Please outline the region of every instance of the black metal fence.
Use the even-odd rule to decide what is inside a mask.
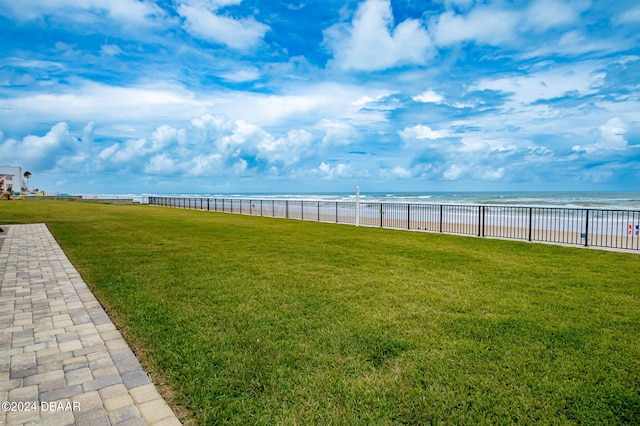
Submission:
[[[415,230],[479,236],[621,249],[640,250],[640,211],[628,210],[550,207],[440,204],[416,204],[361,202],[357,210],[355,202],[271,199],[209,198],[149,197],[149,204],[170,207],[262,216],[362,225],[387,228]],[[356,222],[356,210],[360,212]]]

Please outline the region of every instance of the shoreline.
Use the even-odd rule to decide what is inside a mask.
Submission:
[[[361,192],[360,197],[361,206],[370,203],[478,205],[513,207],[520,206],[546,208],[595,208],[623,210],[640,210],[640,191],[634,191],[490,191],[396,192],[372,191],[374,192]],[[227,200],[267,200],[282,201],[286,200],[316,202],[355,202],[355,192],[337,192],[293,193],[289,192],[271,193],[250,192],[244,193],[235,192],[231,193],[212,192],[192,193],[103,193],[81,194],[82,198],[130,198],[145,204],[150,197],[229,199]]]

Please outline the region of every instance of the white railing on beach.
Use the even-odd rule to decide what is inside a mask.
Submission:
[[[412,230],[512,239],[621,249],[640,250],[640,211],[607,209],[554,207],[448,204],[420,204],[360,202],[356,210],[356,202],[271,199],[158,197],[152,196],[147,200],[150,205],[274,217]]]

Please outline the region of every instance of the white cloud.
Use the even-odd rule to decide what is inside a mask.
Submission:
[[[334,178],[347,178],[352,177],[353,173],[352,165],[343,163],[339,163],[332,167],[329,163],[322,162],[316,170],[322,175],[323,175],[323,179],[330,180]]]
[[[42,160],[51,155],[54,151],[63,149],[69,147],[73,147],[73,145],[78,143],[78,140],[69,133],[68,123],[62,122],[53,126],[50,131],[46,133],[46,135],[42,137],[32,135],[24,137],[20,150],[22,154],[27,161]]]
[[[364,86],[329,83],[296,85],[280,94],[266,94],[237,90],[195,92],[177,84],[158,80],[135,86],[113,86],[105,84],[81,80],[73,82],[73,88],[57,85],[36,93],[25,92],[3,99],[3,106],[0,110],[0,120],[10,125],[5,131],[21,127],[28,128],[34,122],[58,122],[62,118],[75,125],[100,120],[101,137],[134,138],[145,138],[162,122],[177,124],[199,117],[204,120],[207,114],[213,117],[225,116],[232,120],[242,120],[262,126],[281,126],[293,120],[302,127],[311,128],[323,119],[335,122],[340,121],[352,126],[374,125],[388,121],[388,111],[398,106],[386,99],[393,93],[388,90]],[[11,111],[22,111],[18,116]]]
[[[633,42],[590,37],[581,31],[575,30],[571,30],[563,33],[561,37],[556,42],[542,45],[536,45],[534,49],[524,52],[518,56],[523,59],[544,57],[552,55],[560,54],[567,57],[578,57],[587,53],[594,52],[611,52],[622,51],[634,47]]]
[[[500,139],[496,137],[491,138],[475,137],[462,137],[460,141],[461,145],[456,149],[460,152],[470,153],[489,152],[500,152],[514,150],[518,148],[512,141]]]
[[[624,136],[628,129],[628,125],[620,117],[614,117],[598,128],[599,137],[597,143],[580,146],[580,145],[573,146],[573,151],[583,151],[589,154],[598,152],[625,151],[628,147],[628,143]]]
[[[149,174],[156,175],[166,175],[174,173],[179,169],[177,164],[175,160],[165,153],[154,155],[144,167],[144,171]]]
[[[186,135],[184,129],[177,129],[168,125],[161,125],[152,133],[151,140],[151,145],[150,149],[155,152],[167,146],[173,142],[185,143]]]
[[[428,33],[417,20],[411,19],[405,20],[394,27],[393,17],[389,0],[367,0],[359,6],[350,24],[337,24],[325,30],[325,41],[334,53],[335,64],[341,69],[370,71],[386,69],[405,64],[425,64],[432,53],[432,42]]]
[[[206,137],[211,130],[212,132],[231,131],[234,127],[234,123],[230,120],[224,115],[220,114],[214,115],[206,113],[200,117],[191,118],[190,124],[195,128],[200,130],[202,135]]]
[[[151,154],[157,153],[172,145],[176,146],[184,142],[186,135],[184,130],[179,130],[167,125],[161,125],[152,133],[150,138],[130,139],[121,144],[112,145],[102,150],[98,156],[103,160],[110,160],[119,163],[130,163],[138,159],[146,157]],[[155,156],[159,158],[153,164],[144,167],[150,170],[156,170],[155,166],[159,164],[163,161],[162,157]],[[156,174],[157,170],[152,173]]]
[[[104,55],[109,56],[115,56],[120,55],[123,53],[119,46],[118,45],[110,44],[103,44],[101,47],[101,51]]]
[[[604,147],[615,150],[623,150],[627,148],[627,142],[624,136],[628,129],[627,124],[617,117],[607,120],[606,124],[599,127],[601,141]]]
[[[222,155],[218,153],[205,155],[205,154],[198,155],[193,159],[187,173],[193,176],[213,175],[220,174],[224,169],[223,159]]]
[[[254,81],[260,78],[261,75],[259,70],[256,68],[250,67],[252,68],[247,68],[235,69],[232,71],[223,73],[219,75],[222,78],[227,81],[235,83],[247,82]]]
[[[443,178],[446,180],[456,180],[460,178],[463,174],[465,170],[464,171],[464,167],[455,164],[451,164],[443,174]]]
[[[617,23],[631,24],[640,22],[640,6],[636,6],[635,8],[628,9],[619,15],[615,20]]]
[[[239,175],[246,171],[247,169],[248,164],[246,160],[242,159],[240,159],[234,164],[232,168],[235,174]]]
[[[207,41],[226,45],[234,49],[241,50],[246,50],[256,47],[262,40],[269,28],[268,26],[257,21],[252,17],[240,19],[235,19],[225,16],[215,14],[216,7],[225,5],[224,4],[210,4],[210,5],[183,3],[178,6],[177,11],[185,21],[185,29],[194,36]],[[209,9],[213,6],[213,10]]]
[[[392,174],[397,177],[400,178],[406,179],[411,177],[412,176],[410,171],[400,166],[397,166],[392,169]]]
[[[475,0],[438,0],[436,1],[441,2],[445,4],[445,5],[448,10],[454,8],[465,10],[469,9],[474,6]]]
[[[70,133],[68,124],[65,122],[61,122],[54,125],[44,136],[30,135],[26,136],[20,141],[13,139],[6,139],[0,146],[0,150],[6,158],[10,155],[15,159],[13,161],[28,165],[32,170],[50,170],[59,167],[66,167],[79,161],[85,158],[82,154],[81,150],[82,146],[79,140]]]
[[[256,124],[248,123],[243,120],[236,120],[231,127],[228,132],[222,132],[213,136],[215,140],[215,146],[221,153],[231,154],[241,148],[248,149],[259,144],[264,143],[264,141],[273,139],[273,136]]]
[[[93,133],[95,129],[95,122],[92,120],[87,123],[83,129],[82,141],[84,145],[85,144],[88,145],[93,143]]]
[[[485,180],[499,180],[504,178],[505,172],[505,167],[501,167],[495,170],[489,170],[484,173],[482,177]]]
[[[546,71],[533,72],[523,75],[493,79],[482,79],[469,89],[474,90],[493,90],[508,93],[514,101],[523,104],[530,104],[539,100],[546,100],[561,97],[571,92],[579,93],[583,95],[591,93],[602,83],[603,75],[598,69],[601,64],[585,62],[579,65],[565,66]]]
[[[459,14],[452,10],[448,10],[431,21],[429,28],[436,44],[440,46],[448,46],[467,41],[496,46],[520,44],[520,35],[526,32],[542,33],[554,27],[565,26],[580,20],[580,14],[589,7],[589,0],[569,2],[556,0],[537,0],[524,9],[515,9],[493,4],[479,5],[473,8],[467,13]]]
[[[542,32],[554,27],[573,23],[579,20],[581,12],[589,7],[589,1],[576,1],[572,2],[553,0],[539,0],[532,3],[525,12],[526,25],[535,32]]]
[[[141,157],[147,154],[150,151],[144,147],[147,143],[146,139],[136,139],[134,140],[128,140],[117,149],[110,157],[113,161],[121,163],[125,163],[131,161],[137,157]]]
[[[407,127],[399,132],[402,139],[406,142],[413,140],[425,140],[423,139],[435,140],[443,138],[449,136],[449,133],[445,130],[432,130],[429,126],[420,124],[411,127]]]
[[[285,137],[275,138],[271,137],[262,139],[257,146],[260,153],[259,158],[266,159],[269,163],[273,163],[277,162],[286,165],[290,165],[298,162],[302,158],[310,155],[312,153],[309,150],[313,140],[313,135],[307,131],[303,130],[290,130]]]
[[[351,144],[357,141],[359,137],[357,130],[351,125],[342,121],[326,119],[322,119],[316,127],[325,133],[322,142],[323,144],[329,146],[342,146]]]
[[[24,1],[0,0],[0,11],[5,10],[11,16],[24,21],[38,19],[48,15],[54,15],[61,18],[87,24],[103,21],[104,12],[110,18],[129,28],[156,25],[159,19],[165,18],[166,13],[155,2],[144,0],[86,0],[82,1],[72,0],[34,0]]]
[[[513,42],[516,31],[520,18],[517,13],[489,6],[478,6],[466,15],[459,15],[451,11],[445,12],[429,25],[436,45],[447,46],[466,41],[474,41],[485,44],[498,45]]]
[[[417,102],[428,103],[443,103],[444,97],[431,89],[430,89],[417,96],[412,97],[413,100]]]
[[[120,145],[117,143],[115,143],[110,146],[101,150],[98,156],[101,160],[107,160],[112,157],[114,153],[118,150]]]

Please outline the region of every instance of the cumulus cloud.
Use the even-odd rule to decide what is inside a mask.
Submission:
[[[392,169],[391,173],[396,177],[406,179],[411,177],[412,176],[411,171],[408,170],[403,167],[399,166],[397,166]]]
[[[148,174],[155,175],[169,175],[175,173],[178,169],[178,167],[175,160],[165,153],[154,155],[144,167],[144,172]]]
[[[80,142],[77,138],[70,134],[69,127],[66,122],[60,122],[52,127],[44,136],[32,135],[25,136],[21,141],[10,139],[5,140],[0,147],[0,152],[4,153],[9,152],[19,161],[34,170],[49,170],[59,167],[75,164],[84,157],[78,157],[81,153],[81,146]]]
[[[238,175],[271,169],[285,171],[314,154],[313,144],[319,142],[311,132],[303,129],[293,129],[280,136],[276,136],[258,125],[241,120],[233,120],[223,115],[204,114],[189,121],[183,129],[163,124],[155,129],[148,137],[129,139],[101,148],[95,156],[105,169],[114,170],[124,170],[141,169],[147,174],[159,176],[167,176],[178,173],[194,176],[215,176],[227,174]]]
[[[311,145],[313,138],[312,134],[304,130],[290,130],[285,137],[275,138],[264,138],[257,146],[260,153],[258,157],[266,159],[270,163],[281,163],[285,165],[290,165],[298,162],[302,158],[310,154],[309,149]]]
[[[98,156],[102,159],[122,163],[130,163],[138,159],[145,158],[151,154],[158,153],[171,145],[177,146],[185,141],[185,131],[181,129],[176,129],[167,125],[161,125],[154,131],[149,138],[130,139],[120,144],[115,144],[102,150]]]
[[[323,145],[330,146],[335,146],[348,145],[353,143],[360,138],[355,127],[343,121],[337,120],[322,119],[317,127],[324,132],[324,136],[322,140]]]
[[[581,145],[576,145],[571,149],[578,152],[582,151],[588,154],[599,152],[623,151],[628,148],[628,143],[624,136],[628,129],[628,125],[620,117],[614,117],[598,128],[598,140],[595,144]]]
[[[401,131],[399,133],[403,140],[408,141],[417,139],[418,140],[422,140],[426,139],[433,140],[440,139],[448,136],[450,134],[445,130],[439,130],[435,131],[428,126],[419,124],[411,127],[407,127]]]
[[[98,155],[99,159],[100,159],[104,161],[109,160],[113,155],[119,148],[120,145],[118,143],[114,143],[108,147],[101,150]]]
[[[351,164],[339,163],[333,166],[322,161],[317,170],[322,176],[323,174],[323,179],[330,180],[334,178],[347,178],[351,177],[353,172]]]
[[[432,42],[428,33],[418,20],[408,19],[394,26],[390,0],[367,0],[359,6],[350,24],[336,24],[325,31],[325,42],[333,52],[335,63],[340,69],[369,71],[380,70],[406,64],[425,64],[432,53]]]
[[[187,174],[194,176],[211,176],[219,174],[224,168],[223,156],[219,153],[214,153],[210,154],[201,154],[196,156],[191,162],[187,170]]]
[[[207,3],[191,1],[181,3],[176,10],[184,20],[184,24],[187,31],[194,36],[206,41],[222,44],[237,50],[247,50],[257,46],[270,28],[266,25],[257,21],[252,17],[237,19],[227,16],[215,14],[218,8],[229,4],[237,4],[241,2],[211,2]]]

